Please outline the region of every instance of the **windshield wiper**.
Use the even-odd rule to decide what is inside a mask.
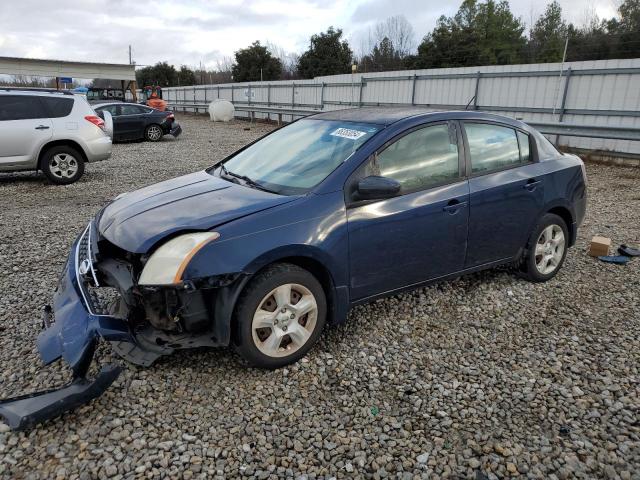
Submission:
[[[269,189],[268,189],[249,177],[245,175],[241,175],[230,171],[222,164],[220,166],[223,173],[228,177],[233,177],[243,181],[245,185],[271,193],[278,193],[274,191]]]

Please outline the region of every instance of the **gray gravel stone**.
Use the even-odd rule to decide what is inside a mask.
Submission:
[[[640,408],[640,260],[621,266],[603,264],[585,254],[588,241],[595,233],[612,237],[614,245],[640,240],[640,169],[588,165],[589,210],[575,247],[570,250],[564,268],[554,280],[544,284],[529,284],[508,271],[487,271],[354,308],[346,325],[326,329],[320,342],[303,361],[276,372],[246,369],[230,349],[180,352],[145,370],[128,364],[115,386],[89,405],[27,432],[9,432],[0,423],[0,478],[240,478],[480,478],[501,479],[518,474],[532,478],[637,478],[640,462],[638,415]],[[49,301],[73,239],[97,210],[117,194],[205,167],[272,129],[271,125],[213,124],[201,117],[180,116],[185,132],[178,140],[115,145],[112,160],[88,165],[84,179],[72,186],[48,186],[40,174],[0,174],[0,396],[4,397],[61,385],[70,379],[70,371],[59,362],[43,369],[35,345],[42,306]],[[116,360],[108,345],[99,346],[96,364]]]

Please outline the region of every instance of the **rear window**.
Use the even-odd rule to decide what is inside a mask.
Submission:
[[[472,170],[473,173],[485,172],[502,168],[514,165],[521,163],[520,151],[515,129],[513,129],[492,124],[488,124],[464,123],[470,151]]]
[[[48,116],[38,97],[34,96],[20,95],[2,95],[0,98],[0,121],[6,121],[32,119],[47,118]]]
[[[71,112],[73,108],[74,100],[70,98],[42,97],[41,100],[45,105],[49,113],[50,118],[59,118],[68,116]]]

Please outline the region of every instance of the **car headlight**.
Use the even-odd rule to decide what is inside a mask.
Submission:
[[[192,257],[203,247],[208,243],[215,240],[221,236],[216,232],[193,232],[195,233],[184,234],[174,238],[159,247],[151,256],[145,265],[138,282],[141,285],[172,285],[180,283],[183,273]]]

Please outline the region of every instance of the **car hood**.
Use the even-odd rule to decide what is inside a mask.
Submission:
[[[98,229],[101,235],[120,248],[133,253],[147,253],[158,241],[174,232],[208,230],[233,220],[292,201],[296,198],[274,194],[236,184],[211,175],[202,171],[155,184],[123,195],[112,202],[99,214]]]

